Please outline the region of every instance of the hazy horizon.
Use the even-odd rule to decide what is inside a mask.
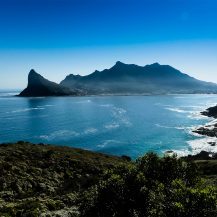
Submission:
[[[1,29],[0,40],[0,89],[21,89],[27,86],[27,75],[32,68],[48,79],[58,83],[69,74],[75,74],[86,75],[98,70],[109,68],[119,61],[129,64],[136,64],[142,66],[156,62],[172,66],[180,71],[198,79],[217,83],[217,31],[215,27],[217,23],[217,2],[213,0],[206,1],[202,0],[167,0],[163,1],[157,0],[103,0],[79,0],[28,0],[0,0],[0,25]]]

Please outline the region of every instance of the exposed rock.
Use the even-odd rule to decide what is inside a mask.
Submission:
[[[216,146],[216,142],[207,142],[212,146]]]
[[[192,131],[195,133],[197,133],[201,135],[212,137],[217,137],[217,128],[209,129],[205,127],[201,127],[195,130]]]
[[[201,152],[195,155],[190,155],[182,157],[180,158],[191,160],[197,161],[199,160],[203,161],[210,160],[214,162],[216,162],[217,158],[217,153],[213,153],[205,151],[201,151]],[[215,165],[216,169],[217,171],[217,165]]]
[[[201,114],[206,116],[211,117],[217,118],[217,106],[212,107],[209,108],[205,111],[201,112]]]
[[[201,135],[212,137],[217,137],[217,123],[212,124],[214,125],[206,125],[202,127],[200,127],[193,131],[195,133],[197,133]],[[202,115],[210,117],[217,118],[217,106],[216,106],[208,108],[206,111],[201,112]],[[214,146],[216,145],[212,143],[211,145]]]

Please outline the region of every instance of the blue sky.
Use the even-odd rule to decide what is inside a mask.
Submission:
[[[28,71],[33,68],[44,76],[51,80],[59,82],[69,73],[86,75],[97,69],[99,70],[110,67],[118,60],[128,63],[133,63],[144,65],[156,62],[171,65],[190,75],[200,79],[217,82],[217,1],[213,0],[0,0],[0,89],[9,88],[25,88],[27,81]]]

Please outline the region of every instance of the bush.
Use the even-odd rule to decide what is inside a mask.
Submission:
[[[186,162],[180,159],[177,159],[176,156],[159,158],[155,153],[150,153],[130,164],[125,164],[114,169],[105,171],[103,177],[98,184],[83,193],[80,203],[80,208],[81,216],[90,217],[94,216],[97,217],[179,217],[193,217],[216,216],[217,212],[216,208],[217,204],[217,191],[216,187],[206,186],[198,176],[196,165],[191,162]]]

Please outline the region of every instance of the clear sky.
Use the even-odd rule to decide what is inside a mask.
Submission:
[[[69,73],[85,75],[92,72],[96,69],[100,70],[111,67],[118,60],[127,63],[132,63],[143,65],[159,62],[161,64],[168,64],[190,75],[203,80],[217,82],[217,0],[211,0],[0,0],[0,89],[11,88],[24,88],[27,83],[27,74],[32,67],[45,77],[59,83]]]

